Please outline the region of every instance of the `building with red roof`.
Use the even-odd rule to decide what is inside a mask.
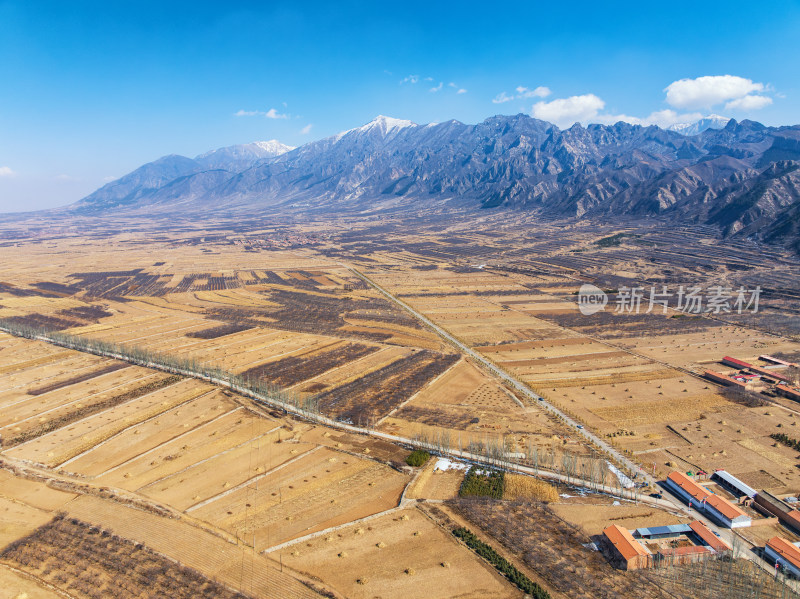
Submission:
[[[800,578],[800,549],[790,542],[785,539],[776,536],[767,541],[765,548],[765,556],[781,568],[789,572],[796,577]]]
[[[612,561],[616,562],[622,568],[628,570],[634,570],[642,568],[647,568],[650,564],[651,554],[641,543],[636,540],[628,530],[617,525],[612,525],[603,530],[603,539],[607,550],[611,555]]]

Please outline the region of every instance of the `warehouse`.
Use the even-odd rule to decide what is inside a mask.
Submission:
[[[727,366],[739,369],[744,369],[751,368],[751,364],[728,356],[722,358],[722,363]]]
[[[730,528],[749,527],[752,523],[752,519],[741,509],[729,501],[718,495],[714,495],[681,472],[672,471],[664,483],[668,490],[696,509],[707,514],[721,524]]]
[[[692,506],[698,507],[702,510],[702,504],[711,494],[708,490],[695,483],[694,481],[679,471],[674,471],[669,474],[665,484],[668,489],[684,501]]]
[[[672,539],[683,536],[688,538],[693,541],[695,546],[704,546],[716,553],[727,553],[731,548],[702,522],[697,520],[687,524],[679,524],[655,527],[639,528],[633,532],[633,537],[641,539],[644,541],[653,541],[667,539]]]
[[[782,396],[792,400],[800,402],[800,392],[787,386],[783,385],[776,385],[775,390]]]
[[[752,372],[758,374],[762,376],[767,377],[781,381],[789,381],[792,379],[788,376],[780,373],[773,370],[769,370],[761,367],[752,366],[748,369]]]
[[[730,492],[738,497],[745,496],[752,499],[757,493],[757,491],[744,483],[726,471],[724,470],[717,470],[712,474],[711,479]]]
[[[730,551],[731,547],[710,530],[702,521],[693,521],[688,525],[703,544],[707,546],[716,553],[720,554],[724,554]]]
[[[651,554],[641,543],[637,542],[628,530],[617,525],[612,525],[603,530],[603,542],[611,558],[612,562],[622,569],[631,570],[646,568],[650,565]]]
[[[746,383],[738,381],[732,378],[717,372],[710,370],[706,370],[704,373],[704,377],[715,382],[723,384],[727,386],[737,386],[743,389],[746,388]]]
[[[790,367],[797,367],[797,364],[780,359],[772,356],[766,355],[758,356],[760,360],[771,362],[778,365]]]
[[[773,537],[767,543],[765,547],[765,556],[785,571],[789,573],[796,578],[800,578],[800,549],[788,541],[780,537]]]
[[[692,529],[689,525],[679,524],[675,525],[671,525],[645,528],[639,528],[634,531],[633,536],[644,539],[658,539],[671,538],[690,533]]]
[[[785,502],[770,493],[766,491],[761,491],[756,496],[753,505],[762,511],[774,516],[777,516],[780,522],[796,531],[800,532],[800,511],[794,509]]]
[[[743,510],[731,502],[716,494],[711,494],[704,503],[704,510],[708,515],[721,524],[729,528],[738,528],[751,526],[753,520]]]

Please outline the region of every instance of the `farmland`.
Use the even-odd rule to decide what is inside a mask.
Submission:
[[[149,578],[139,578],[133,572],[149,572],[156,585],[176,585],[201,595],[220,580],[235,592],[257,596],[312,596],[329,587],[302,569],[281,573],[279,564],[268,556],[270,547],[396,509],[410,477],[387,464],[403,462],[404,450],[386,443],[372,442],[269,413],[236,395],[207,383],[72,351],[54,352],[43,342],[3,336],[4,348],[15,348],[16,362],[5,379],[3,436],[0,546],[10,547],[0,559],[5,577],[22,591],[46,595],[54,588],[89,597],[94,592],[132,593]],[[63,550],[65,534],[72,537],[78,561],[51,565],[44,556]],[[110,561],[136,550],[128,577],[110,578]],[[415,577],[416,584],[430,577],[432,585],[459,573],[438,567]],[[212,538],[222,560],[209,561],[203,549],[193,556],[186,543],[206,548]],[[192,569],[182,573],[171,566],[178,562]],[[99,548],[93,544],[99,529],[103,542]],[[52,388],[38,394],[44,380]],[[495,582],[493,588],[505,589],[505,583]],[[251,567],[241,575],[240,563]],[[70,520],[57,519],[65,512]]]
[[[427,597],[438,598],[458,596],[467,598],[490,597],[520,597],[521,593],[512,588],[489,567],[432,522],[415,508],[391,513],[370,521],[339,529],[333,534],[290,546],[282,550],[283,562],[319,577],[348,597],[367,598],[378,596],[389,598],[400,598],[422,594]]]
[[[468,449],[495,449],[530,464],[558,469],[573,459],[591,460],[612,481],[603,456],[573,429],[443,339],[360,277],[374,281],[658,477],[669,471],[725,468],[752,486],[786,494],[800,492],[797,451],[770,437],[779,432],[795,439],[800,407],[784,398],[746,406],[700,375],[727,354],[756,363],[760,354],[800,355],[795,328],[783,326],[799,269],[791,257],[764,250],[744,270],[735,246],[713,245],[701,229],[673,234],[656,224],[639,236],[619,236],[620,245],[598,246],[594,241],[624,232],[610,225],[528,226],[497,222],[489,213],[479,223],[429,220],[426,226],[356,219],[336,223],[308,220],[302,229],[317,241],[297,247],[278,242],[293,226],[276,219],[246,232],[232,222],[208,229],[189,223],[153,232],[150,224],[121,230],[111,221],[105,231],[22,229],[5,234],[0,271],[0,319],[211,367],[274,389],[346,425]],[[406,596],[419,587],[429,596],[520,596],[520,591],[453,537],[442,514],[479,535],[508,560],[554,596],[572,596],[580,579],[589,594],[629,585],[583,545],[610,519],[631,527],[681,520],[656,508],[576,499],[568,486],[548,487],[509,474],[502,499],[457,499],[465,470],[436,471],[436,458],[419,468],[406,466],[407,447],[289,416],[209,381],[0,333],[0,550],[28,537],[33,551],[50,552],[62,526],[74,527],[76,542],[97,565],[92,576],[111,585],[95,537],[108,533],[121,553],[129,541],[144,547],[144,569],[180,562],[203,580],[246,596]],[[613,310],[621,286],[725,281],[750,285],[769,270],[776,286],[763,297],[764,314],[689,316],[675,313],[617,314]],[[0,559],[0,577],[32,597],[49,597],[83,581],[76,570],[26,571],[17,552]],[[514,554],[517,529],[544,544],[548,533],[564,540],[579,567],[570,579],[554,575],[564,564],[537,546]],[[579,313],[574,294],[590,280],[609,292],[610,310],[589,316]],[[668,250],[667,242],[704,248],[705,254]]]

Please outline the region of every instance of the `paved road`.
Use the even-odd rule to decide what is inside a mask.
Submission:
[[[575,431],[616,457],[635,472],[640,467],[590,432],[578,427],[578,423],[564,414],[528,388],[443,329],[353,268],[346,266],[351,271],[390,300],[410,313],[435,331],[442,337],[523,394],[539,402],[540,406],[563,419],[566,424],[573,427]],[[140,359],[111,351],[74,347],[76,350],[117,359],[153,368],[209,381],[256,400],[319,423],[339,429],[384,439],[388,441],[409,445],[417,444],[414,440],[337,421],[284,402],[276,398],[263,397],[246,388],[242,388],[228,380],[153,363],[141,363]],[[641,502],[677,512],[689,517],[702,520],[730,544],[733,534],[732,530],[722,529],[669,494],[665,494],[663,499],[659,500],[646,496],[637,499]],[[604,485],[590,485],[576,477],[571,477],[558,473],[540,470],[520,465],[514,465],[515,471],[594,489],[613,495],[620,494],[620,488]],[[450,457],[480,463],[489,463],[484,456],[451,449],[440,453]],[[65,347],[72,347],[69,343],[55,340],[45,335],[36,335],[34,339]],[[749,550],[741,556],[754,560],[766,570],[771,572],[771,566],[757,557]],[[654,482],[653,478],[642,471],[642,476],[649,482]],[[751,543],[744,541],[747,547],[754,547]]]
[[[612,456],[632,472],[639,472],[639,478],[655,486],[657,481],[638,465],[597,436],[584,428],[577,422],[530,389],[526,385],[498,367],[492,362],[479,353],[475,351],[441,327],[368,277],[351,266],[342,264],[356,276],[375,289],[391,301],[433,330],[441,337],[467,355],[503,381],[524,395],[538,402],[541,407],[560,418],[577,433]],[[703,522],[731,546],[735,543],[745,550],[739,552],[741,557],[752,560],[768,572],[772,573],[772,566],[755,555],[752,550],[755,546],[732,530],[719,526],[704,515],[690,508],[678,499],[667,492],[661,501],[648,497],[640,499],[645,503],[649,503]],[[521,471],[533,474],[532,469],[521,467]],[[614,493],[613,489],[605,488],[602,491]]]
[[[551,404],[544,398],[534,392],[526,385],[501,369],[481,354],[475,351],[425,316],[398,298],[368,277],[354,268],[346,266],[351,272],[381,293],[388,299],[412,315],[427,326],[432,329],[441,337],[487,369],[504,382],[525,396],[537,402],[541,407],[562,420],[576,432],[601,450],[606,452],[631,472],[638,473],[639,478],[650,484],[655,485],[656,480],[648,474],[637,464],[593,433],[586,429],[576,421]]]

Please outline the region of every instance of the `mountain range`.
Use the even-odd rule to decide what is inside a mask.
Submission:
[[[384,209],[403,210],[433,209],[533,211],[549,217],[611,218],[663,216],[676,221],[715,225],[724,236],[746,236],[800,250],[800,126],[768,127],[752,121],[712,116],[676,130],[628,124],[574,126],[563,130],[550,123],[522,114],[492,117],[472,126],[454,120],[418,126],[410,121],[380,116],[363,126],[295,148],[271,141],[224,148],[191,158],[174,155],[162,157],[101,188],[66,210],[86,215],[123,211],[159,213],[207,214],[215,209],[244,214],[298,206],[340,214]]]

